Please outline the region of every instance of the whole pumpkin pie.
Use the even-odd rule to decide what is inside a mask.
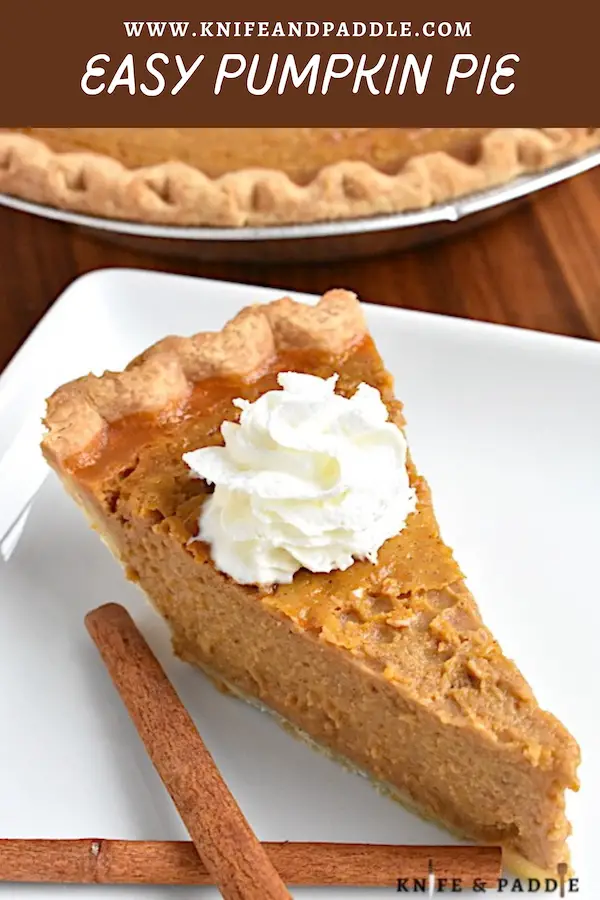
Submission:
[[[600,145],[600,128],[491,129],[477,128],[161,128],[157,129],[115,128],[25,128],[0,131],[0,191],[36,202],[88,214],[148,223],[199,226],[257,226],[345,219],[419,209],[510,181],[524,173],[542,170]]]
[[[521,874],[553,873],[568,859],[564,791],[577,788],[578,745],[556,717],[540,709],[528,684],[485,626],[459,566],[440,536],[427,483],[417,470],[406,447],[402,406],[367,329],[355,295],[336,289],[311,308],[288,299],[245,309],[219,332],[166,338],[135,359],[124,372],[85,377],[61,387],[48,401],[43,453],[98,531],[169,624],[176,652],[237,694],[272,711],[300,734],[372,779],[412,809],[470,840],[502,845],[507,863]]]

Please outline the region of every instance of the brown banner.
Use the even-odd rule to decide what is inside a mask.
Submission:
[[[585,0],[533,2],[510,0],[494,3],[471,0],[408,0],[404,3],[376,0],[360,3],[308,1],[291,6],[266,0],[198,3],[193,0],[128,2],[124,0],[83,3],[79,0],[10,0],[3,6],[0,34],[0,124],[7,126],[243,126],[394,125],[429,126],[597,125],[596,58],[600,25],[600,4]]]

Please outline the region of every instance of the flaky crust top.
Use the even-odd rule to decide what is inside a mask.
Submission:
[[[176,161],[131,170],[109,156],[87,152],[55,152],[40,140],[18,133],[0,131],[0,191],[39,203],[91,215],[163,225],[230,227],[261,226],[357,218],[420,209],[509,181],[525,173],[541,170],[600,146],[600,128],[501,128],[482,137],[476,161],[468,163],[442,151],[413,156],[396,174],[385,174],[366,162],[348,160],[324,167],[308,185],[298,185],[283,172],[265,169],[242,169],[213,179],[192,166]]]
[[[356,295],[346,290],[330,290],[312,307],[286,297],[267,304],[248,307],[235,316],[220,332],[202,332],[190,337],[167,337],[151,347],[135,359],[121,373],[106,372],[100,377],[90,374],[60,387],[48,400],[45,421],[47,432],[42,442],[44,454],[58,464],[83,451],[105,433],[110,423],[136,413],[158,413],[184,404],[194,385],[206,379],[223,377],[251,380],[261,375],[279,354],[296,351],[319,351],[334,355],[342,353],[366,336],[367,330],[361,307]]]

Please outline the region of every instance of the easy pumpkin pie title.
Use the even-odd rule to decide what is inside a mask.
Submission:
[[[249,95],[258,96],[296,92],[325,95],[332,89],[338,92],[341,87],[352,94],[391,95],[424,94],[428,86],[449,95],[458,90],[477,95],[509,95],[515,88],[515,74],[520,58],[515,53],[485,54],[459,53],[437,64],[434,54],[339,53],[323,54],[316,53],[299,61],[294,54],[227,53],[218,58],[202,54],[197,56],[156,52],[149,55],[127,54],[119,59],[107,53],[97,53],[88,59],[80,81],[81,89],[87,96],[137,94],[152,97],[168,94],[175,96],[195,84],[218,96],[240,83]]]

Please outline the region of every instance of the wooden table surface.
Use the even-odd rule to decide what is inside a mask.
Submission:
[[[70,281],[84,272],[107,266],[144,267],[317,293],[333,286],[351,287],[365,299],[380,303],[473,318],[600,340],[600,168],[541,192],[495,222],[448,240],[391,256],[326,264],[253,265],[204,263],[133,252],[62,225],[0,207],[0,371],[49,306]]]

